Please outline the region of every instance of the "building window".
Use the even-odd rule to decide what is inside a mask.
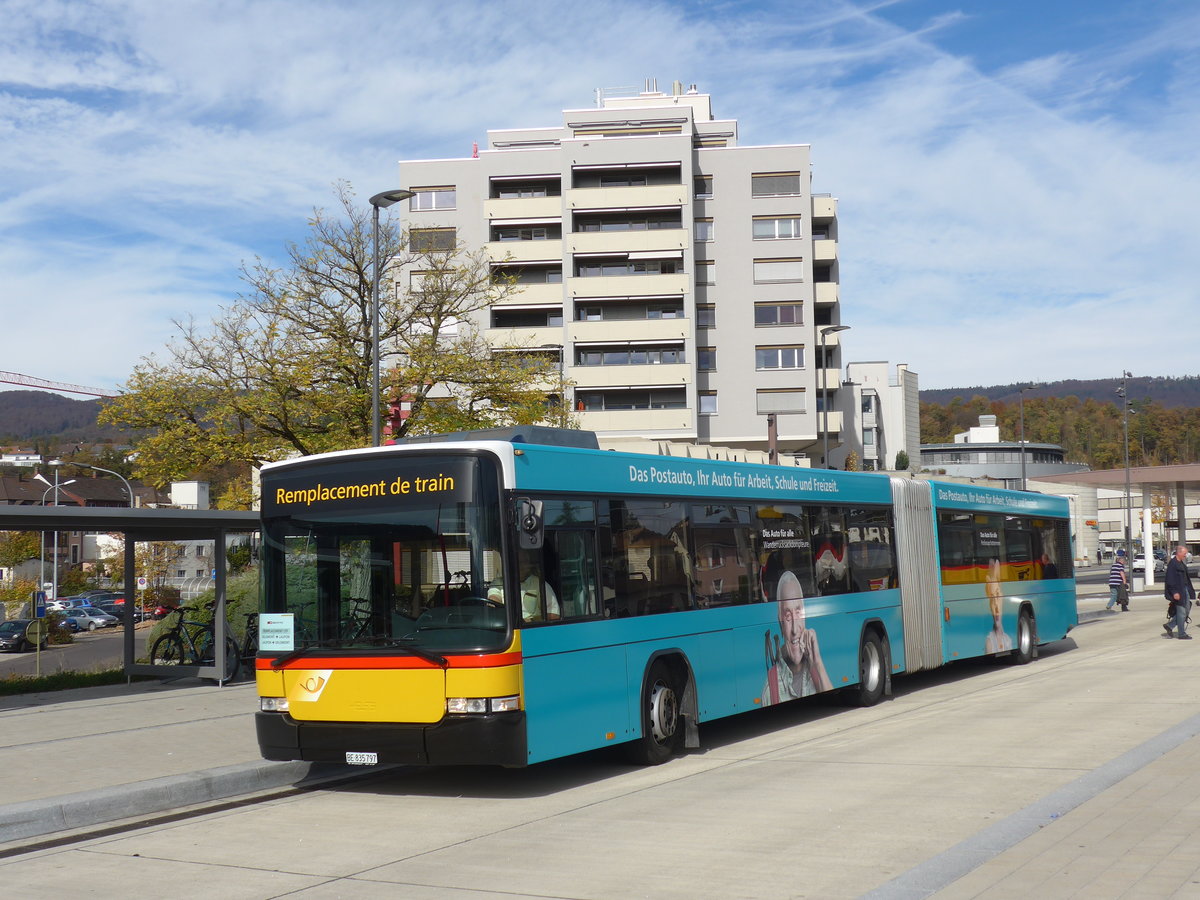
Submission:
[[[684,389],[658,389],[656,390],[629,390],[605,392],[593,391],[577,391],[576,396],[584,411],[618,411],[686,408],[686,395]]]
[[[498,267],[493,270],[493,280],[500,282],[510,280],[516,284],[545,284],[549,283],[558,284],[562,283],[562,270],[560,266],[546,267],[535,267],[531,266],[519,268],[502,268]]]
[[[700,392],[698,396],[698,402],[699,406],[698,411],[700,415],[714,415],[718,413],[717,393],[712,391]]]
[[[806,412],[806,396],[804,390],[794,389],[785,389],[773,390],[765,389],[756,391],[757,409],[758,414],[780,413],[797,414]]]
[[[550,238],[550,233],[548,228],[542,226],[538,227],[507,227],[497,228],[495,234],[495,240],[501,242],[546,240]]]
[[[714,224],[711,218],[695,219],[695,229],[694,238],[696,242],[708,242],[714,240]]]
[[[638,231],[649,230],[673,230],[682,228],[682,219],[678,212],[659,213],[631,215],[627,213],[617,214],[599,214],[577,215],[574,220],[575,231],[581,233]]]
[[[456,189],[452,186],[444,187],[415,188],[415,194],[410,200],[410,211],[437,210],[456,209]]]
[[[697,199],[710,199],[713,195],[713,180],[712,176],[696,176],[694,179],[694,197]]]
[[[561,308],[513,310],[495,306],[492,310],[492,328],[528,328],[561,327],[563,323],[563,314]]]
[[[599,178],[599,187],[603,188],[620,187],[646,186],[648,182],[646,174],[621,173],[619,174],[602,174]]]
[[[802,237],[801,226],[801,217],[754,217],[753,222],[753,240],[761,240],[793,239]]]
[[[626,259],[610,260],[590,260],[577,262],[577,277],[607,277],[649,274],[674,274],[679,264],[673,260],[630,260]]]
[[[707,305],[705,306],[696,306],[696,319],[698,328],[715,328],[715,306]]]
[[[541,198],[549,196],[559,196],[561,192],[558,182],[551,183],[514,183],[506,182],[494,183],[494,197],[498,199],[522,199]]]
[[[795,302],[791,303],[756,303],[754,309],[754,320],[755,326],[787,326],[803,324],[803,304]]]
[[[765,259],[755,260],[753,264],[753,275],[755,283],[799,282],[804,280],[805,268],[803,258],[791,258],[789,259]]]
[[[703,371],[710,371],[716,369],[716,347],[697,347],[697,369]]]
[[[801,173],[797,172],[789,173],[765,173],[752,175],[752,197],[791,196],[799,196],[801,192]]]
[[[776,347],[756,347],[756,370],[798,369],[803,368],[803,346],[780,346]]]
[[[577,365],[582,366],[647,365],[676,364],[685,362],[684,347],[626,347],[609,349],[580,349],[577,354]]]
[[[409,250],[413,252],[452,251],[456,248],[456,228],[436,228],[434,229],[410,229],[409,234]]]
[[[715,285],[715,279],[716,265],[714,261],[704,261],[696,260],[695,265],[696,279],[695,283],[698,285]]]

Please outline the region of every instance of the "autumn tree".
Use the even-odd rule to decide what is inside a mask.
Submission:
[[[146,431],[136,445],[135,475],[159,486],[178,479],[203,477],[216,483],[217,505],[232,509],[249,504],[249,472],[258,464],[295,455],[366,446],[372,437],[372,225],[370,207],[357,201],[347,184],[338,184],[336,214],[315,210],[305,243],[287,245],[287,263],[279,268],[259,259],[241,271],[248,290],[206,326],[191,319],[176,323],[178,334],[161,359],[151,356],[137,364],[123,395],[107,404],[100,421]],[[531,424],[547,417],[546,397],[557,370],[557,357],[516,346],[500,353],[486,343],[472,317],[518,290],[512,279],[495,277],[485,251],[411,247],[394,223],[385,217],[379,228],[379,258],[420,273],[412,285],[382,277],[379,300],[379,334],[384,397],[404,402],[410,410],[395,436],[509,424]]]

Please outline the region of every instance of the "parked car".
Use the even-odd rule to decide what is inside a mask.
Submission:
[[[44,620],[38,619],[15,619],[0,623],[0,651],[18,652],[24,650],[34,650],[39,642],[39,635],[42,649],[46,648],[48,640],[47,632],[44,626]]]
[[[45,608],[51,611],[61,611],[76,605],[73,601],[77,598],[60,598],[46,601]]]
[[[81,631],[82,630],[94,631],[98,628],[118,625],[120,619],[94,607],[73,607],[65,611],[65,615],[75,619]]]

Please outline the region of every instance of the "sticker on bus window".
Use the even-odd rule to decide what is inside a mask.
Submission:
[[[266,651],[291,651],[295,648],[294,635],[294,614],[259,614],[259,649]]]

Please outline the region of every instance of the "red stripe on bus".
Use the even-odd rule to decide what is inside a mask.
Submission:
[[[271,658],[260,658],[256,660],[256,669],[268,671],[280,671],[286,669],[420,669],[442,668],[437,664],[418,657],[405,656],[355,657],[333,657],[305,656],[289,662],[282,667],[273,667]],[[478,656],[447,656],[447,668],[486,668],[515,665],[522,663],[522,656],[519,652]]]

